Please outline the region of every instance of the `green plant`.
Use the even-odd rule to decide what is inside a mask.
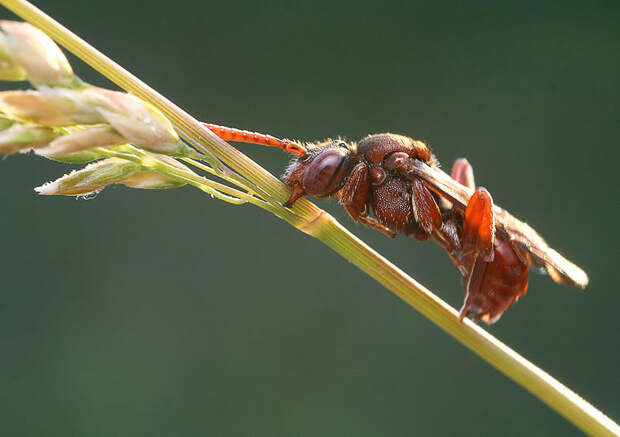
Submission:
[[[210,194],[233,196],[225,199],[235,202],[251,202],[268,210],[303,231],[321,240],[369,274],[471,349],[589,433],[603,435],[619,432],[616,425],[564,386],[516,354],[480,328],[469,322],[458,322],[455,311],[349,233],[327,214],[306,201],[301,202],[292,210],[281,207],[280,202],[286,198],[286,188],[269,174],[234,149],[213,136],[192,118],[83,42],[24,2],[6,0],[4,3],[20,15],[38,26],[118,84],[162,111],[175,127],[182,138],[198,152],[208,165],[193,160],[209,172],[233,182],[239,189],[234,189],[198,175],[199,181],[191,178],[199,188],[208,187],[218,192]],[[154,166],[144,156],[165,160],[153,152],[133,146],[118,145],[105,150],[122,154],[116,158],[126,159],[130,157],[148,171],[179,177],[176,170]],[[190,164],[188,156],[179,158]]]

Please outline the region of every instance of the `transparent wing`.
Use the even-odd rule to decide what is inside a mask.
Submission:
[[[506,234],[520,247],[527,253],[532,263],[547,272],[554,281],[558,283],[573,285],[583,289],[587,286],[589,280],[587,274],[579,267],[548,246],[544,239],[531,227],[513,216],[501,207],[495,205],[494,209],[496,220],[496,227],[498,231]],[[428,187],[442,197],[447,199],[458,209],[464,210],[470,198],[474,191],[458,183],[437,167],[431,167],[418,160],[414,160],[416,176],[423,180]]]

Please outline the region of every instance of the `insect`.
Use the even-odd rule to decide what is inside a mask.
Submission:
[[[464,158],[456,161],[449,176],[439,169],[437,160],[425,143],[408,137],[389,133],[369,135],[357,143],[329,139],[321,142],[305,143],[278,138],[268,135],[205,123],[206,127],[222,139],[278,147],[296,156],[283,175],[283,179],[292,189],[285,206],[291,207],[302,196],[325,197],[336,196],[351,218],[392,237],[402,234],[423,241],[433,239],[443,247],[463,277],[465,300],[460,312],[460,318],[469,317],[492,324],[527,291],[530,267],[548,273],[555,282],[585,288],[588,282],[586,273],[554,250],[530,227],[494,204],[491,194],[484,187],[476,187],[472,167]]]

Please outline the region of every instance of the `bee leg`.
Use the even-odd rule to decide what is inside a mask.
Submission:
[[[479,187],[469,200],[463,216],[463,221],[461,239],[463,254],[479,253],[485,262],[493,261],[494,253],[493,245],[495,236],[495,225],[492,196],[484,187]],[[415,185],[417,183],[423,186],[421,180],[415,176],[414,170],[417,164],[404,152],[394,152],[387,156],[383,162],[384,168],[395,171]],[[467,161],[459,160],[456,165],[457,168],[453,171],[454,175],[469,184],[473,184],[473,172]],[[414,200],[414,214],[417,207],[420,221],[416,215],[417,221],[424,225],[424,220],[429,218],[434,221],[434,214],[430,209],[425,218],[423,210],[425,205],[418,203]],[[418,190],[417,194],[426,203],[426,195],[420,195],[424,191]]]
[[[465,300],[462,307],[459,312],[459,319],[462,320],[467,316],[471,316],[475,319],[481,319],[488,324],[490,321],[490,313],[486,309],[487,303],[485,298],[487,290],[483,290],[483,285],[489,263],[485,262],[477,253],[471,255],[472,260],[470,271],[465,283]]]
[[[462,246],[459,234],[460,221],[458,217],[451,212],[453,211],[449,211],[444,214],[444,220],[440,228],[435,230],[433,237],[446,251],[451,260],[464,278],[467,278],[469,274],[469,270],[457,254],[462,250]]]
[[[358,221],[362,217],[368,215],[368,210],[367,201],[371,183],[369,177],[368,165],[364,162],[359,162],[352,170],[343,187],[339,192],[339,202],[345,209],[354,221]]]
[[[483,188],[478,188],[468,203],[463,220],[462,235],[464,248],[461,260],[468,268],[465,277],[465,300],[459,314],[460,319],[469,316],[483,321],[488,324],[492,324],[500,318],[503,312],[527,290],[527,274],[527,265],[518,257],[519,251],[504,237],[494,235],[493,202],[489,193]],[[472,189],[476,188],[472,166],[464,159],[458,159],[453,165],[451,177],[458,182]],[[510,263],[510,274],[519,276],[508,281],[513,287],[506,286],[507,273],[501,268]],[[488,257],[491,250],[492,256]]]
[[[436,233],[435,238],[444,248],[467,282],[471,279],[477,256],[475,238],[470,234],[474,231],[468,228],[468,234],[459,232],[459,229],[463,229],[463,217],[462,212],[452,206],[451,202],[444,198],[440,199],[444,208],[444,219],[441,227]],[[465,158],[457,159],[452,168],[451,177],[458,182],[470,188],[475,189],[475,182],[473,168]],[[481,274],[482,265],[480,265],[475,273],[476,276]],[[457,253],[463,251],[465,254],[461,257],[457,257]],[[465,244],[465,250],[462,249]]]
[[[368,216],[369,213],[368,200],[371,184],[368,166],[365,162],[359,162],[353,169],[347,181],[339,193],[340,200],[339,201],[354,221],[358,221],[379,231],[392,238],[396,237],[396,233],[380,223],[375,219]]]
[[[495,224],[493,208],[493,201],[489,192],[484,187],[478,187],[469,201],[464,213],[461,239],[464,254],[475,252],[481,255],[484,261],[489,262],[493,260],[494,254],[493,246],[495,235]],[[451,173],[451,177],[458,182],[472,189],[476,188],[473,169],[466,159],[462,158],[455,161]]]
[[[372,217],[366,216],[360,216],[359,221],[364,224],[368,226],[381,232],[387,236],[391,238],[396,238],[397,233],[393,231],[387,227],[378,222],[377,220]]]
[[[383,168],[395,171],[410,182],[411,204],[415,223],[419,229],[415,231],[412,235],[419,239],[423,240],[434,234],[441,229],[443,221],[442,214],[433,195],[420,179],[412,175],[409,171],[413,162],[407,153],[401,152],[394,152],[387,156],[383,162]]]
[[[417,179],[413,179],[411,182],[411,193],[412,207],[415,221],[419,226],[427,235],[431,235],[435,230],[441,227],[443,219],[439,208],[432,194],[423,184],[421,180]]]
[[[470,199],[464,213],[461,240],[462,238],[463,254],[475,252],[481,256],[484,261],[489,262],[493,261],[494,257],[495,221],[493,207],[493,200],[489,192],[483,187],[478,187]]]
[[[291,188],[291,193],[288,199],[283,205],[284,206],[288,208],[291,208],[297,200],[305,195],[305,193],[303,189],[299,184],[295,183]]]
[[[473,189],[476,187],[474,177],[473,168],[469,162],[464,158],[460,158],[455,161],[452,168],[451,175],[452,178],[463,185]]]
[[[411,235],[420,241],[425,241],[439,229],[440,229],[443,221],[443,217],[435,199],[431,193],[418,178],[411,181],[411,205],[413,212],[413,216],[414,226]]]
[[[486,262],[479,254],[475,253],[470,257],[470,273],[466,280],[465,289],[466,295],[464,304],[460,312],[461,319],[467,316],[481,320],[488,324],[496,322],[506,310],[516,302],[519,298],[527,292],[530,263],[524,259],[518,247],[514,245],[508,236],[498,234],[495,240],[495,258],[493,262]]]

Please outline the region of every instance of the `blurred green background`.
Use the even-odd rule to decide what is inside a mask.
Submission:
[[[255,207],[233,207],[190,188],[159,193],[113,187],[90,201],[37,197],[31,188],[64,174],[69,167],[29,156],[17,156],[0,162],[1,241],[0,366],[0,434],[45,436],[178,435],[430,436],[477,435],[581,435],[577,429],[323,245]],[[342,135],[354,141],[369,133],[391,131],[427,140],[447,169],[456,157],[466,156],[475,167],[477,182],[490,188],[496,201],[536,227],[550,244],[589,271],[591,284],[586,293],[554,284],[549,278],[532,274],[529,293],[488,330],[612,416],[620,419],[620,342],[618,338],[618,238],[620,107],[620,7],[618,2],[444,2],[309,2],[304,4],[260,2],[39,0],[40,7],[194,115],[204,120],[306,140]],[[457,308],[463,300],[458,274],[440,248],[401,237],[394,241],[350,221],[335,201],[318,201],[347,227]],[[278,175],[288,159],[277,151],[242,144],[242,150]],[[77,74],[91,83],[111,87],[107,81],[72,57]]]

